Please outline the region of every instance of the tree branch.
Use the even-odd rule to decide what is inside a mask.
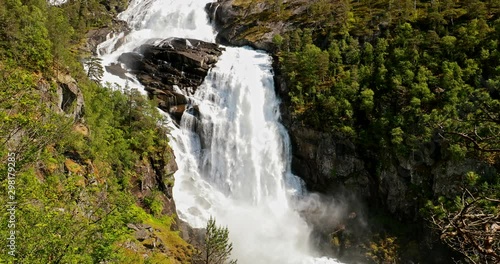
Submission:
[[[445,131],[442,133],[448,134],[457,135],[469,141],[474,144],[475,148],[476,149],[480,151],[487,152],[500,152],[500,149],[488,149],[481,146],[477,140],[468,135],[464,133],[456,132],[449,132]]]

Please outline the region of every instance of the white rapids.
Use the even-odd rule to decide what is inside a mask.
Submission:
[[[209,217],[213,215],[218,224],[228,226],[233,247],[233,257],[241,264],[259,263],[266,264],[339,263],[335,260],[316,256],[309,242],[310,228],[293,208],[291,201],[300,198],[303,192],[302,181],[290,172],[290,145],[287,132],[279,122],[279,101],[274,92],[271,58],[264,52],[251,49],[226,47],[215,67],[210,71],[204,82],[190,98],[192,109],[184,114],[179,128],[172,126],[171,143],[179,169],[175,174],[174,197],[179,217],[194,227],[204,227]],[[122,41],[124,45],[114,48],[122,35],[112,36],[98,47],[104,65],[114,64],[121,53],[130,51],[151,39],[173,37],[192,38],[215,42],[215,33],[209,24],[204,9],[209,0],[132,0],[127,10],[120,14],[120,18],[128,22],[132,30]],[[134,83],[134,77],[130,76],[131,81],[126,81],[107,72],[103,78],[105,82],[141,87],[139,83]]]

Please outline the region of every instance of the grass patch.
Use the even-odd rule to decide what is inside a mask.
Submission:
[[[191,263],[191,259],[194,252],[194,247],[182,239],[179,231],[172,231],[171,226],[175,220],[175,215],[156,218],[148,214],[140,207],[136,207],[139,219],[141,219],[143,224],[151,225],[152,231],[151,237],[141,242],[137,240],[134,236],[135,231],[131,229],[129,233],[119,242],[115,244],[116,250],[120,251],[122,257],[119,263],[142,264],[154,263],[163,264],[186,264]],[[150,242],[156,241],[157,246],[153,248],[145,246]]]

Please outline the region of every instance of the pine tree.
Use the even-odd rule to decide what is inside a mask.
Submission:
[[[97,57],[91,57],[85,62],[85,66],[88,68],[87,73],[87,77],[97,81],[100,81],[102,77],[104,72],[102,68],[102,59],[101,59]]]
[[[207,223],[204,243],[201,257],[204,264],[235,264],[238,262],[235,260],[230,260],[230,257],[232,249],[232,243],[229,242],[229,232],[227,227],[218,227],[214,218],[211,216]]]

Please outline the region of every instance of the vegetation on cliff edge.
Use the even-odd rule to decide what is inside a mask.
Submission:
[[[179,232],[169,230],[175,219],[175,215],[167,215],[166,195],[162,191],[162,185],[172,180],[166,170],[163,175],[156,175],[159,185],[145,191],[140,188],[145,173],[140,168],[152,168],[161,170],[172,159],[165,128],[159,125],[164,121],[154,104],[135,91],[128,90],[124,93],[103,87],[88,79],[81,63],[82,56],[87,56],[83,48],[85,32],[92,28],[108,25],[117,11],[123,10],[126,1],[70,1],[60,6],[49,6],[45,0],[0,0],[0,133],[0,204],[15,202],[14,225],[6,225],[12,218],[10,211],[3,211],[0,215],[2,241],[11,236],[15,235],[15,247],[0,246],[0,263],[189,263],[194,249],[179,237]],[[80,113],[73,114],[77,103],[61,106],[58,93],[66,84],[61,79],[72,81],[73,77],[86,102]],[[127,224],[144,222],[151,226],[150,239],[138,240]]]
[[[464,255],[469,262],[482,263],[499,261],[499,243],[500,233],[500,205],[498,201],[500,182],[500,54],[499,46],[500,28],[500,2],[495,0],[441,1],[376,0],[362,1],[339,0],[335,1],[316,0],[312,1],[267,1],[269,10],[280,10],[281,15],[269,20],[266,15],[258,17],[256,25],[262,27],[278,18],[288,24],[283,33],[273,37],[280,68],[286,80],[293,121],[316,130],[341,135],[355,143],[358,149],[365,150],[360,154],[370,170],[372,183],[376,185],[379,180],[379,173],[389,164],[402,160],[414,160],[424,146],[432,146],[431,157],[423,157],[415,168],[421,175],[429,175],[421,182],[411,182],[408,197],[421,212],[419,216],[428,220],[443,242]],[[450,181],[447,192],[434,192],[434,180],[424,161],[429,158],[440,165],[449,162],[457,164],[473,160],[476,168]],[[255,7],[244,5],[243,1],[235,1],[237,6],[250,10]]]

